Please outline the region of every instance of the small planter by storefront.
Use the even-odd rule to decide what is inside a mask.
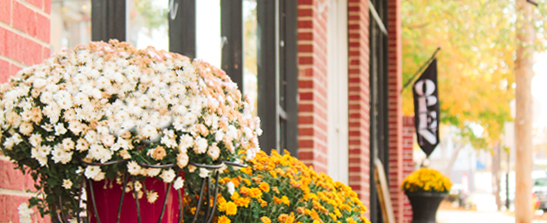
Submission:
[[[413,213],[412,223],[436,223],[436,216],[437,210],[441,202],[448,194],[444,193],[420,192],[407,192],[405,193],[409,200],[412,207]]]

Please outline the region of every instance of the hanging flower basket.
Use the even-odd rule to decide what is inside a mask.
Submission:
[[[157,211],[149,212],[147,201],[170,216],[163,216],[164,222],[176,222],[164,219],[175,219],[181,214],[176,208],[180,208],[178,195],[188,190],[197,191],[229,163],[235,165],[242,163],[243,155],[251,160],[259,150],[257,137],[261,134],[259,119],[251,116],[252,106],[241,94],[237,87],[223,71],[205,62],[152,48],[138,50],[127,44],[113,40],[108,43],[94,42],[58,53],[40,64],[23,69],[1,87],[0,120],[2,151],[24,172],[32,176],[40,195],[29,200],[30,207],[36,206],[42,215],[50,214],[53,220],[65,222],[70,218],[78,219],[82,212],[80,199],[83,191],[87,190],[87,210],[94,215],[100,211],[90,209],[93,204],[98,207],[99,197],[107,198],[108,205],[119,205],[123,208],[113,208],[118,216],[121,209],[123,218],[133,213],[126,212],[126,199],[141,198],[134,205],[147,210],[140,212],[140,221],[149,222],[143,214],[150,213],[157,218]],[[111,195],[110,184],[118,196]],[[176,174],[184,171],[184,179]],[[113,222],[110,217],[102,222]]]

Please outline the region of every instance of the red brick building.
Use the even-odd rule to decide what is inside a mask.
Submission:
[[[257,113],[262,119],[264,134],[260,140],[262,148],[267,151],[275,148],[288,150],[318,171],[327,173],[334,178],[350,185],[368,208],[372,222],[382,222],[373,176],[374,167],[373,158],[378,157],[384,164],[389,181],[391,198],[397,222],[410,222],[411,214],[408,202],[399,187],[404,177],[412,171],[412,131],[406,126],[413,126],[412,120],[401,117],[402,99],[400,92],[402,87],[402,56],[400,0],[270,0],[220,0],[220,28],[219,37],[222,41],[220,52],[221,66],[239,86],[244,86],[244,28],[245,3],[256,6],[257,42],[256,83]],[[4,81],[23,67],[41,62],[50,55],[50,47],[59,45],[60,39],[56,25],[50,25],[50,19],[58,18],[57,11],[52,12],[52,0],[0,0],[0,81]],[[85,21],[91,24],[90,34],[82,39],[103,40],[114,38],[128,40],[130,29],[125,20],[133,11],[126,15],[132,1],[90,0],[87,6],[93,14]],[[169,49],[195,58],[200,27],[195,26],[200,0],[174,0],[170,9],[168,25]],[[25,191],[32,188],[32,181],[14,170],[7,157],[0,156],[0,222],[18,222],[17,206],[33,194]],[[62,14],[72,10],[68,4],[57,6]]]

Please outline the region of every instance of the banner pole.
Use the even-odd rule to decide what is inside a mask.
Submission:
[[[431,62],[435,57],[438,52],[439,50],[440,52],[441,47],[438,47],[434,52],[430,58],[421,66],[418,70],[403,86],[400,92],[401,94],[416,77],[419,73],[420,74],[423,69],[431,63]]]

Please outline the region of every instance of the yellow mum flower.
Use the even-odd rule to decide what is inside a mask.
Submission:
[[[270,187],[268,183],[264,182],[263,182],[259,184],[259,188],[264,192],[268,193],[270,191]]]
[[[263,223],[271,223],[271,219],[265,216],[264,216],[260,218],[262,222]]]
[[[231,223],[231,221],[228,217],[224,216],[220,216],[218,219],[218,223]]]
[[[226,215],[236,215],[237,213],[237,205],[235,203],[230,201],[231,202],[226,202],[225,205],[225,209]]]

